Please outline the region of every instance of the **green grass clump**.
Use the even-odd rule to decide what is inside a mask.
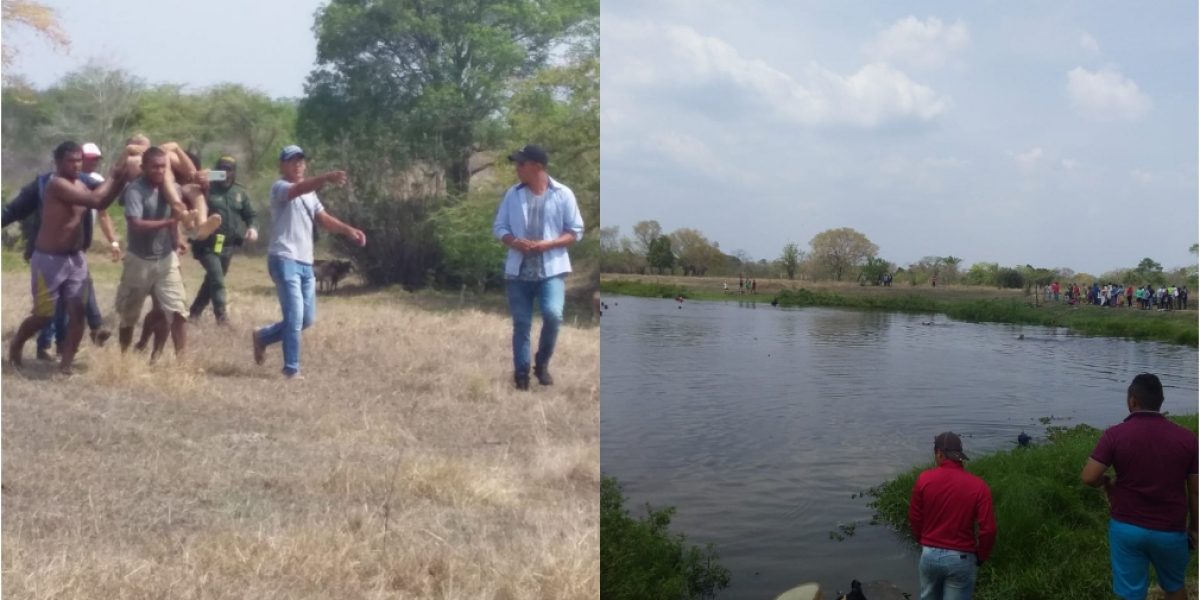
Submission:
[[[686,299],[697,299],[697,294],[685,287],[654,283],[647,283],[624,280],[601,280],[599,289],[602,293],[651,298],[673,298],[680,296]]]
[[[1084,424],[1072,428],[1052,427],[1048,429],[1049,443],[982,456],[966,462],[967,470],[982,478],[992,490],[998,533],[993,555],[979,572],[975,597],[984,600],[1036,600],[1048,598],[1113,598],[1107,536],[1109,510],[1102,491],[1084,485],[1078,478],[1102,431]],[[869,492],[879,520],[890,525],[911,541],[908,513],[910,499],[917,476],[933,464],[915,467]],[[1168,417],[1175,423],[1197,432],[1197,415]],[[1194,554],[1189,568],[1190,581],[1194,581],[1198,562]]]
[[[640,600],[644,599],[685,600],[714,598],[717,592],[728,587],[731,578],[728,570],[719,564],[717,555],[710,543],[704,550],[684,545],[685,535],[672,535],[668,529],[675,508],[653,510],[647,505],[647,516],[634,519],[625,508],[621,489],[615,478],[603,476],[601,490],[601,589],[605,600]]]

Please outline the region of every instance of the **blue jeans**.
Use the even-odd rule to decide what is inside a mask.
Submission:
[[[919,563],[920,591],[920,600],[970,600],[975,583],[977,568],[977,557],[975,553],[933,548],[924,546]]]
[[[315,283],[313,267],[296,261],[271,255],[268,259],[268,267],[270,275],[276,286],[282,311],[282,321],[258,330],[259,341],[266,346],[282,342],[284,362],[283,372],[287,375],[299,374],[300,346],[300,332],[312,325],[315,319]]]
[[[1167,593],[1174,592],[1184,586],[1190,554],[1186,533],[1182,531],[1174,532],[1151,530],[1110,519],[1109,529],[1110,557],[1113,573],[1113,585],[1115,594],[1128,600],[1141,600],[1147,596],[1149,585],[1149,566],[1153,564],[1160,587]]]
[[[536,360],[537,365],[547,367],[552,356],[561,324],[565,299],[565,276],[557,276],[537,281],[506,280],[506,286],[510,309],[513,319],[513,333],[512,342],[515,373],[528,373],[530,368],[531,334],[535,299],[542,314],[543,320]]]
[[[65,296],[60,296],[53,320],[45,326],[40,332],[37,339],[37,349],[42,350],[50,350],[52,343],[61,350],[65,342],[69,321],[69,314]],[[89,277],[86,310],[86,319],[89,328],[93,330],[99,329],[103,323],[92,281]]]

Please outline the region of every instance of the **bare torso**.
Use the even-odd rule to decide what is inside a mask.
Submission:
[[[58,198],[53,186],[48,183],[46,189],[46,195],[43,199],[41,222],[35,245],[36,250],[44,253],[59,254],[82,251],[83,234],[82,225],[84,216],[90,209],[83,206],[72,205]],[[87,191],[87,187],[81,180],[67,181],[72,186]],[[51,180],[62,178],[56,175]]]

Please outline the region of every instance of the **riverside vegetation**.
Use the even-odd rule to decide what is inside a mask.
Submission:
[[[1048,427],[1046,443],[976,457],[966,463],[967,470],[982,478],[991,488],[999,533],[993,556],[979,572],[975,597],[981,600],[1036,600],[1048,598],[1111,598],[1111,569],[1107,547],[1108,506],[1102,492],[1080,483],[1079,474],[1103,431],[1083,424],[1070,428]],[[908,521],[909,502],[917,476],[933,464],[920,465],[867,492],[878,519],[912,542]],[[1188,578],[1189,598],[1195,598],[1197,559],[1193,552]],[[1167,417],[1196,433],[1197,414]]]

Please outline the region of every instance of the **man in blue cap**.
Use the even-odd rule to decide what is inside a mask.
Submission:
[[[544,318],[533,371],[540,385],[548,386],[554,384],[549,368],[561,323],[565,297],[565,276],[572,271],[566,248],[583,238],[584,225],[574,194],[569,188],[550,177],[546,170],[548,155],[541,147],[527,144],[507,158],[515,165],[519,183],[506,192],[494,222],[493,234],[509,248],[504,270],[513,328],[514,382],[519,390],[528,390],[530,382],[531,329],[535,299]]]
[[[313,239],[314,225],[319,225],[330,232],[348,237],[361,247],[366,245],[366,237],[363,232],[340,221],[325,210],[316,193],[328,183],[343,184],[347,181],[346,171],[331,171],[316,177],[305,178],[306,158],[300,147],[291,144],[282,150],[280,157],[281,178],[271,187],[270,200],[272,219],[271,239],[268,249],[268,268],[280,299],[283,320],[252,332],[254,358],[257,364],[264,363],[266,346],[282,342],[284,362],[283,373],[289,379],[301,379],[299,368],[301,331],[311,326],[315,318],[315,282],[313,268]]]

